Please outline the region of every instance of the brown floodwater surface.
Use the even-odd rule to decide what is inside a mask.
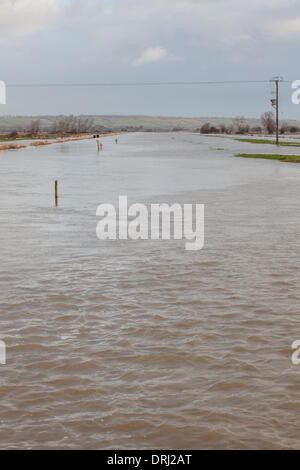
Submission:
[[[300,165],[263,160],[237,159],[233,153],[275,153],[274,147],[237,142],[230,139],[189,134],[141,134],[121,135],[116,146],[114,136],[103,139],[103,152],[98,154],[95,142],[89,140],[0,153],[0,337],[7,345],[7,364],[0,366],[0,445],[2,449],[198,449],[300,448],[300,366],[291,365],[292,342],[300,338],[300,259]],[[101,203],[117,203],[119,195],[127,195],[130,203],[205,203],[205,245],[203,251],[186,252],[183,241],[99,241],[96,236],[96,208]],[[55,207],[54,180],[59,180],[59,205]],[[281,147],[279,153],[290,152]]]

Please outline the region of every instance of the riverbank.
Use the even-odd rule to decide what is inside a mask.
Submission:
[[[12,143],[8,144],[0,144],[0,151],[3,150],[17,150],[22,148],[26,148],[26,145],[24,144],[19,144]]]
[[[91,140],[95,138],[95,134],[92,135],[77,136],[62,138],[53,138],[53,141],[51,138],[43,139],[31,139],[27,138],[21,139],[20,138],[12,140],[0,140],[0,150],[15,150],[22,149],[27,147],[27,145],[23,143],[18,145],[16,142],[22,142],[28,140],[34,141],[30,143],[30,146],[35,147],[49,145],[57,143],[63,143],[76,141],[87,140]],[[114,132],[98,134],[100,138],[111,136],[117,136],[129,133],[124,131],[125,132]],[[6,144],[5,142],[11,142]]]

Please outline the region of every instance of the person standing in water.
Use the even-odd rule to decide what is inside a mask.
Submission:
[[[103,148],[103,144],[99,141],[99,138],[96,138],[97,146],[99,152],[101,149],[101,152]]]

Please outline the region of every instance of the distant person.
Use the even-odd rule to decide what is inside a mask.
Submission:
[[[118,144],[118,138],[115,139],[116,144]]]

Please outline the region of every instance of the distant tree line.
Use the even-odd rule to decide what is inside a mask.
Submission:
[[[208,122],[204,123],[198,131],[203,134],[216,134],[220,133],[225,134],[243,134],[256,133],[254,134],[265,132],[269,134],[273,134],[276,129],[276,123],[274,117],[274,115],[271,111],[263,113],[260,119],[261,125],[250,127],[245,117],[239,116],[232,121],[232,124],[229,125],[221,124],[217,127],[212,125]],[[280,126],[280,133],[284,134],[288,132],[291,133],[295,133],[300,132],[300,128],[294,125],[290,126],[286,122],[282,122]]]
[[[78,135],[88,133],[101,133],[112,132],[112,129],[103,126],[99,126],[94,123],[94,118],[70,115],[71,116],[61,116],[54,120],[53,124],[49,127],[42,126],[41,120],[40,118],[32,120],[25,131],[27,134],[34,138],[49,136],[57,136],[61,137],[71,135]],[[142,131],[143,126],[136,127],[134,126],[128,126],[117,129],[121,131]],[[17,134],[19,132],[13,131]]]
[[[68,116],[63,116],[53,122],[52,127],[47,129],[41,129],[41,119],[32,120],[28,127],[27,131],[30,136],[35,137],[39,137],[42,132],[47,132],[48,134],[55,135],[63,136],[72,134],[78,135],[84,133],[90,132],[93,130],[94,120],[91,118],[84,118],[72,115]]]
[[[27,137],[38,138],[59,137],[89,133],[107,133],[113,130],[118,131],[129,131],[134,132],[138,131],[149,132],[168,132],[171,130],[166,127],[162,129],[160,126],[154,127],[125,125],[114,126],[110,128],[95,123],[95,117],[89,116],[76,116],[72,115],[68,116],[61,115],[56,117],[42,116],[39,118],[32,118],[29,124],[25,127],[20,125],[5,132],[0,132],[2,138],[14,139]],[[271,111],[263,113],[260,119],[260,123],[250,126],[249,121],[243,116],[239,116],[234,119],[228,124],[222,123],[218,125],[206,122],[199,128],[195,131],[205,134],[259,134],[265,132],[273,134],[276,129],[274,115]],[[280,124],[280,133],[300,133],[300,128],[283,121]],[[186,131],[187,129],[183,124],[172,128],[172,132]]]

